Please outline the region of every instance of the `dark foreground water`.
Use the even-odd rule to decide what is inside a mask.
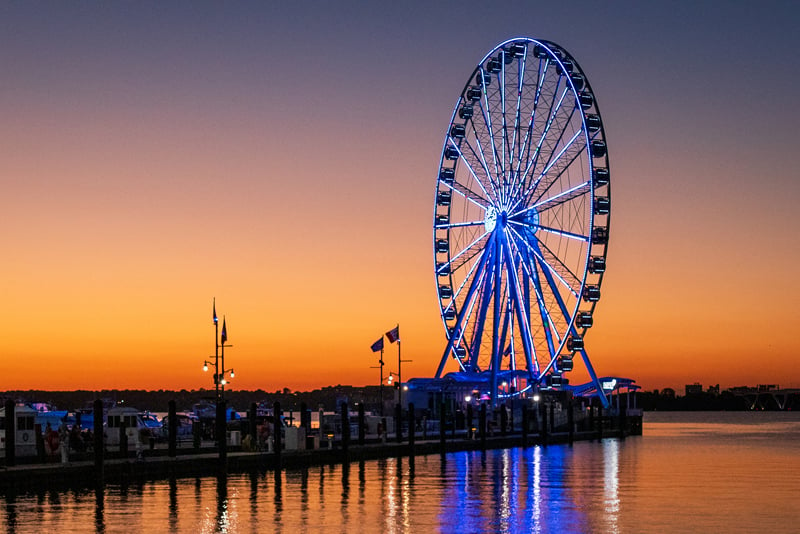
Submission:
[[[800,413],[646,413],[643,437],[521,449],[457,453],[441,456],[395,459],[274,473],[161,481],[126,487],[110,486],[101,492],[75,491],[0,496],[1,531],[63,534],[73,532],[329,532],[464,532],[799,532],[800,528]]]

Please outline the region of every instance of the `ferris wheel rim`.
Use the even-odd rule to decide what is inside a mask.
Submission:
[[[559,84],[562,77],[566,80],[559,106],[568,93],[577,100],[566,122],[569,123],[575,110],[579,110],[581,127],[574,135],[570,144],[582,134],[585,139],[585,147],[575,154],[575,158],[587,151],[594,149],[593,141],[601,141],[605,147],[604,130],[597,105],[587,78],[575,60],[564,49],[552,42],[524,37],[518,37],[504,41],[492,49],[477,65],[468,79],[454,108],[442,149],[440,160],[440,172],[437,181],[437,199],[434,203],[434,262],[441,315],[448,340],[464,335],[458,331],[459,326],[453,327],[448,325],[448,321],[452,321],[454,312],[459,318],[456,325],[460,325],[463,315],[470,316],[473,311],[464,309],[458,314],[456,295],[460,295],[471,279],[470,290],[473,294],[478,284],[487,285],[485,266],[481,267],[489,254],[487,248],[492,240],[490,234],[494,235],[497,216],[502,219],[503,228],[507,227],[518,237],[504,242],[505,252],[495,252],[496,262],[504,254],[509,258],[536,256],[536,261],[531,260],[530,270],[535,271],[538,263],[541,269],[554,300],[560,300],[560,306],[565,317],[569,314],[569,320],[562,330],[561,334],[557,333],[557,348],[550,347],[550,364],[535,378],[538,379],[545,375],[565,346],[569,335],[583,336],[590,325],[576,325],[576,318],[579,312],[592,314],[597,303],[596,299],[582,303],[586,291],[590,259],[601,257],[604,266],[607,252],[607,238],[610,219],[610,210],[605,213],[602,227],[606,236],[603,242],[593,243],[595,227],[595,213],[596,183],[594,178],[595,158],[594,152],[588,159],[589,180],[570,191],[563,191],[537,204],[523,205],[524,209],[513,211],[523,200],[525,196],[518,196],[516,205],[512,206],[509,202],[509,195],[499,191],[503,189],[491,179],[492,172],[480,143],[478,131],[473,132],[480,155],[474,154],[476,163],[483,167],[481,170],[489,179],[487,184],[478,179],[478,173],[472,168],[461,150],[462,141],[467,132],[460,130],[461,142],[456,142],[452,132],[454,125],[458,125],[457,118],[467,98],[474,99],[475,95],[467,92],[475,89],[472,80],[478,75],[487,107],[489,108],[486,69],[487,61],[498,61],[491,58],[497,53],[505,65],[508,54],[506,48],[513,47],[519,44],[524,44],[526,55],[530,45],[541,47],[549,54],[547,61],[552,61],[559,72]],[[531,246],[531,236],[520,235],[520,231],[529,233],[532,226],[536,227],[535,231],[558,233],[562,237],[579,240],[583,238],[586,242],[582,272],[574,277],[580,281],[578,289],[571,288],[558,272],[544,256],[549,254],[557,260],[559,255],[550,251],[546,255],[540,246]],[[538,208],[549,208],[548,202],[555,206],[587,194],[593,207],[589,212],[587,236],[540,224]],[[447,242],[451,243],[451,233],[457,228],[479,227],[483,225],[483,232],[472,236],[470,243],[455,252],[448,246],[446,253],[446,262],[440,262],[442,252],[438,237],[442,229],[446,228]],[[455,193],[461,194],[467,202],[484,209],[484,220],[476,219],[450,223],[450,202]],[[455,180],[448,184],[443,176],[446,161],[454,159],[450,157],[453,150],[459,151],[452,166],[453,174],[460,163],[467,167],[481,190],[476,191],[464,186],[459,191],[454,184],[464,185]],[[454,283],[452,267],[454,260],[469,254],[473,258],[479,256],[483,259],[476,260],[459,284]],[[596,118],[591,118],[593,122],[599,121],[600,126],[590,137],[590,129],[587,123],[587,114],[583,108],[579,96],[584,86],[582,93],[593,101],[589,108],[594,108]],[[572,304],[572,310],[567,313],[563,301],[559,296],[558,284],[552,280],[554,275],[559,278],[565,286],[570,287],[576,298]],[[514,126],[514,136],[520,130],[520,103],[522,96],[525,76],[524,65],[518,71],[519,94],[516,106],[516,122]],[[476,101],[484,114],[483,124],[488,129],[493,152],[498,149],[494,136],[491,113],[484,110],[480,98]],[[503,167],[506,163],[505,145],[508,141],[506,107],[503,99],[502,119],[503,123]],[[525,323],[531,321],[530,317],[533,313],[528,305],[527,316],[519,310],[516,311],[518,318],[517,322],[520,330],[524,330]],[[508,294],[504,298],[512,301],[511,293],[519,292],[520,287],[515,281],[516,290],[512,288],[511,280],[515,277],[509,275]],[[439,217],[441,216],[440,203],[447,201],[447,224],[442,223]],[[593,273],[598,296],[605,268],[597,274]],[[460,305],[471,308],[476,304],[469,292]],[[439,284],[444,264],[449,271],[443,275],[449,279],[449,286]],[[608,166],[608,156],[606,152],[598,158],[607,172]],[[610,186],[607,180],[601,187],[605,187],[606,202],[610,202]],[[512,250],[512,243],[517,243],[518,250],[522,244],[532,250],[525,252]],[[495,176],[499,177],[500,173],[497,167],[497,153],[492,153],[492,162],[495,167]],[[502,72],[503,89],[500,96],[504,99],[506,94],[505,68]],[[547,62],[538,82],[544,85],[548,67]],[[555,159],[552,165],[559,161],[562,154],[568,150],[571,145],[567,144]],[[475,122],[470,120],[471,114],[462,124],[465,130],[467,124],[471,124],[475,129]],[[576,88],[572,73],[578,74],[575,80],[581,80],[582,88]],[[507,265],[509,271],[516,273],[517,267],[516,263]],[[540,287],[536,300],[541,302],[545,297]],[[535,105],[531,114],[531,124],[528,133],[532,132],[535,109]],[[548,315],[540,310],[542,322],[548,323]],[[537,153],[547,134],[546,129],[537,147]],[[509,148],[512,166],[514,159],[513,148]],[[445,359],[444,355],[437,376],[441,374]],[[517,181],[521,188],[525,182],[525,177]],[[555,100],[555,93],[550,103],[551,111]],[[497,319],[494,319],[495,336],[497,332]],[[510,309],[505,312],[506,317],[513,315]],[[569,270],[562,261],[560,266],[569,272]],[[545,195],[546,191],[538,196],[537,202]],[[499,265],[491,272],[499,273]],[[513,230],[514,225],[520,226],[521,230]],[[520,165],[523,151],[519,150]],[[549,167],[542,172],[542,176],[547,174]],[[520,296],[516,295],[513,300],[520,301]],[[497,84],[501,84],[501,77],[498,75]],[[503,177],[505,183],[506,171],[504,166]],[[557,178],[550,183],[550,187],[557,182]],[[449,291],[442,291],[443,287],[449,287]],[[555,118],[558,112],[558,106],[553,116]],[[572,70],[568,70],[567,61],[569,63]],[[549,158],[554,157],[552,149]],[[537,47],[533,51],[540,52]],[[541,69],[541,56],[539,69]]]

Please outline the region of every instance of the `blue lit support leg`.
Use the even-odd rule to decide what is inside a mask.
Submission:
[[[478,370],[478,361],[482,340],[488,306],[491,300],[492,290],[492,278],[493,270],[490,268],[485,276],[480,298],[481,298],[480,306],[476,320],[475,330],[473,334],[473,342],[471,346],[470,363],[471,370]],[[487,247],[486,252],[489,253],[491,249]]]
[[[512,301],[515,305],[517,321],[520,326],[520,333],[529,368],[531,370],[531,361],[537,361],[533,356],[532,339],[528,319],[528,310],[523,308],[524,304],[520,298],[519,283],[515,266],[511,254],[510,245],[506,239],[503,242],[508,270],[509,284]]]
[[[488,256],[487,252],[493,244],[494,234],[490,239],[485,248],[478,267],[474,275],[473,281],[469,288],[467,296],[464,301],[465,308],[471,300],[478,285],[486,265]],[[435,376],[436,378],[440,378],[447,360],[453,349],[453,343],[456,336],[452,335],[449,339]],[[460,332],[462,324],[466,317],[463,311],[458,317],[454,332]]]
[[[556,284],[546,265],[543,265],[542,259],[536,258],[542,268],[541,269],[562,312],[566,321],[570,321],[570,314],[561,296],[558,292]],[[581,351],[583,361],[586,365],[591,378],[597,389],[603,407],[607,409],[609,406],[609,402],[606,396],[585,350]],[[576,336],[576,332],[573,326],[571,333]],[[539,257],[542,252],[538,249]],[[533,244],[537,249],[539,245]]]
[[[493,294],[494,302],[493,333],[493,342],[491,360],[491,393],[490,402],[494,407],[497,397],[497,375],[501,351],[499,347],[500,306],[501,286],[502,281],[501,262],[502,245],[500,240],[504,240],[503,223],[499,223],[496,232],[496,236],[494,246],[494,277],[495,281]]]

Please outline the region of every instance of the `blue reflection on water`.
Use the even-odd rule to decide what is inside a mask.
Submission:
[[[442,531],[478,532],[483,531],[506,532],[531,532],[580,531],[589,524],[578,503],[587,499],[573,495],[577,488],[573,477],[567,478],[572,471],[573,449],[565,446],[538,447],[492,451],[484,453],[467,452],[448,455],[444,461],[448,466],[442,470],[442,483],[445,488],[438,520]],[[604,473],[602,465],[594,465],[601,470],[596,472],[589,464],[589,476],[608,477],[616,476],[615,461],[604,462],[619,451],[607,450],[596,458],[607,466]],[[616,487],[616,481],[605,480],[606,487]]]

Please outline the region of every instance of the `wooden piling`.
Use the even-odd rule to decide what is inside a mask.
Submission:
[[[396,437],[397,443],[402,443],[402,415],[401,406],[399,403],[395,405],[395,417]]]
[[[528,444],[529,422],[529,414],[528,407],[527,403],[524,403],[521,408],[522,412],[521,414],[522,436],[522,446],[527,448]]]
[[[176,400],[170,400],[168,404],[168,456],[174,458],[177,454],[176,450],[177,448],[177,421]]]
[[[104,482],[104,449],[103,420],[104,416],[103,411],[103,405],[102,400],[96,399],[93,404],[93,435],[94,439],[93,442],[94,456],[95,474],[98,488],[102,486]]]
[[[119,457],[123,458],[127,458],[129,449],[128,446],[127,425],[125,421],[121,419],[120,424],[118,429],[119,437]]]
[[[280,418],[281,412],[281,406],[279,401],[275,401],[273,405],[273,433],[274,447],[276,471],[280,471],[280,467],[282,450],[282,423]]]
[[[408,420],[409,428],[408,447],[408,451],[409,457],[413,460],[415,453],[416,424],[414,403],[408,403]]]
[[[442,401],[439,406],[439,428],[440,444],[441,452],[444,453],[446,448],[446,404]]]
[[[350,438],[350,423],[349,419],[348,406],[347,402],[342,402],[340,406],[341,412],[341,443],[342,449],[346,456],[348,452]]]
[[[467,405],[467,415],[466,419],[467,432],[466,434],[468,439],[470,440],[474,438],[473,431],[473,407],[471,403]]]
[[[571,446],[574,441],[574,415],[573,411],[574,409],[574,405],[571,397],[568,401],[567,405],[568,431],[568,442]]]
[[[366,428],[366,422],[364,402],[360,402],[358,405],[358,445],[363,446],[365,442]]]
[[[258,427],[257,414],[258,408],[256,403],[252,402],[250,405],[248,415],[248,421],[249,425],[248,431],[251,438],[251,442],[255,448],[258,443]]]
[[[547,445],[548,439],[548,412],[546,403],[541,403],[540,408],[542,420],[540,431],[541,440],[543,445]]]
[[[481,446],[481,450],[484,451],[486,450],[486,444],[487,422],[487,407],[485,403],[482,403],[480,407],[479,418],[479,431]]]
[[[218,455],[220,466],[223,466],[227,461],[227,439],[226,406],[224,400],[218,400],[216,407],[216,416],[215,420]]]
[[[598,416],[597,420],[598,428],[598,439],[601,440],[603,439],[603,409],[602,405],[598,407]]]
[[[8,468],[16,465],[16,440],[15,435],[16,429],[15,410],[16,402],[12,399],[7,399],[4,404],[5,410],[5,463]]]

